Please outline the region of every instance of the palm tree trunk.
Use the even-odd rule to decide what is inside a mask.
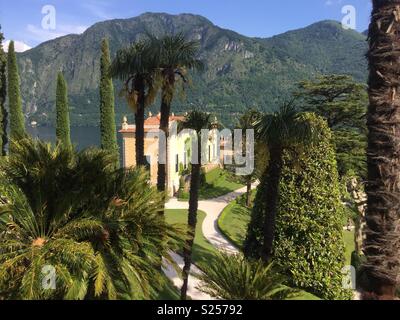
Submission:
[[[267,184],[265,197],[266,203],[263,230],[264,241],[263,245],[262,256],[262,260],[267,263],[269,263],[272,257],[273,245],[275,234],[275,229],[276,219],[278,208],[279,186],[283,163],[282,157],[283,155],[283,149],[281,146],[277,146],[270,149],[271,153],[269,166],[268,171],[267,180]]]
[[[135,149],[136,147],[136,162],[137,166],[146,166],[146,161],[144,151],[144,138],[145,134],[144,130],[145,112],[145,91],[144,84],[141,82],[137,83],[136,87],[138,91],[138,104],[136,113],[135,117],[136,131],[135,141],[136,143]]]
[[[249,177],[247,181],[246,199],[246,205],[249,209],[251,205],[251,187],[252,185],[251,180]]]
[[[166,140],[165,145],[165,150],[159,150],[159,155],[162,159],[164,156],[166,160],[166,164],[161,164],[159,161],[158,165],[157,186],[159,192],[166,192],[167,167],[168,159],[167,160],[168,154],[168,148],[169,126],[169,120],[171,108],[171,100],[167,98],[167,94],[168,88],[163,87],[161,107],[160,131],[164,132]]]
[[[266,190],[268,182],[267,180],[268,176],[268,169],[266,169],[263,174],[260,180],[260,185],[258,186],[253,208],[252,209],[250,222],[248,226],[246,237],[243,247],[243,252],[246,258],[250,260],[258,260],[261,258],[261,254],[263,247],[263,241],[262,237],[263,233],[264,215],[265,209],[265,201]]]
[[[366,189],[368,197],[366,219],[368,228],[365,250],[367,258],[366,269],[370,287],[365,289],[372,292],[379,299],[394,299],[400,272],[400,208],[399,204],[400,190],[400,99],[399,91],[400,80],[400,65],[399,61],[400,53],[400,0],[374,0],[371,24],[369,28],[369,42],[370,48],[368,53],[370,74],[369,79],[369,92],[370,102],[368,114],[368,126],[369,130],[368,143],[368,183]]]
[[[0,154],[1,156],[5,156],[7,155],[6,146],[8,142],[7,130],[8,122],[8,114],[6,106],[6,97],[7,93],[6,86],[7,88],[6,69],[6,64],[4,60],[4,62],[0,61],[0,81],[1,85],[0,90],[0,112],[1,116],[0,123],[0,130],[1,134],[0,138],[2,141],[0,150]]]
[[[187,298],[188,281],[192,262],[192,253],[195,236],[195,232],[197,223],[198,199],[199,195],[200,182],[201,160],[201,142],[199,137],[198,145],[199,159],[198,164],[193,164],[192,167],[191,181],[190,194],[189,206],[188,219],[188,237],[184,251],[183,255],[184,259],[183,278],[183,285],[181,289],[181,300],[186,300]]]

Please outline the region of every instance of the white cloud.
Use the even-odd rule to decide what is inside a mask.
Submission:
[[[108,2],[96,1],[97,2],[89,1],[83,1],[81,5],[82,8],[88,11],[94,16],[101,19],[108,20],[115,18],[110,12],[110,3]]]
[[[42,42],[54,39],[69,34],[81,34],[89,27],[81,25],[57,25],[56,30],[47,30],[36,26],[29,23],[26,28],[26,36],[30,39],[35,41]]]
[[[15,51],[18,52],[23,52],[28,50],[32,48],[31,47],[25,43],[20,41],[14,41]],[[10,41],[11,40],[7,40],[2,43],[5,53],[6,51],[7,53]]]
[[[326,0],[325,3],[326,6],[338,5],[342,3],[342,0]]]

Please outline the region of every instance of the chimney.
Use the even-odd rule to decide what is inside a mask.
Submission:
[[[128,128],[128,120],[126,116],[123,117],[122,128],[123,130],[127,130]]]

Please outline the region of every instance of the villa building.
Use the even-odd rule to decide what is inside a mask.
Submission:
[[[167,145],[168,145],[166,158],[167,176],[166,174],[167,189],[170,196],[174,195],[179,191],[182,172],[188,169],[191,160],[191,150],[192,142],[190,133],[178,133],[176,129],[179,121],[183,121],[186,117],[172,115],[169,120],[170,132]],[[157,185],[159,138],[160,114],[154,117],[150,112],[148,117],[145,121],[145,134],[144,149],[148,164],[148,168],[150,171],[151,183]],[[122,136],[122,155],[124,168],[136,167],[135,142],[136,125],[129,125],[125,116],[122,125],[122,129],[119,131]],[[207,164],[203,166],[207,172],[221,165],[221,152],[219,152],[220,145],[217,128],[210,131],[205,152],[207,152]]]

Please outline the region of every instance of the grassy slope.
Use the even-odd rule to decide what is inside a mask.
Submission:
[[[199,211],[198,216],[198,222],[196,230],[196,235],[195,242],[193,250],[193,261],[197,264],[200,262],[208,261],[212,258],[212,254],[216,252],[213,246],[207,241],[203,235],[202,230],[202,226],[205,216],[204,212]],[[180,300],[178,289],[174,287],[173,283],[166,278],[165,283],[161,291],[157,294],[156,300]],[[166,218],[168,223],[175,224],[187,224],[187,210],[166,210]]]
[[[355,250],[355,243],[354,238],[355,240],[355,235],[354,231],[345,231],[343,232],[345,247],[345,251],[346,265],[351,265],[351,256],[352,254]]]
[[[216,198],[227,194],[237,190],[245,186],[234,181],[233,180],[229,173],[221,169],[217,168],[205,174],[206,184],[200,187],[199,198],[200,200],[204,200]],[[184,192],[178,199],[187,201],[189,198],[189,194]]]
[[[216,249],[210,244],[204,236],[202,230],[202,225],[206,214],[200,210],[198,213],[198,220],[196,230],[196,234],[195,241],[193,249],[193,260],[196,265],[202,263],[212,261],[214,252],[216,254]],[[188,215],[187,210],[166,210],[166,218],[168,223],[175,223],[187,225]]]
[[[237,248],[241,248],[246,236],[247,228],[248,223],[249,225],[251,211],[243,205],[243,201],[239,198],[228,205],[224,210],[218,220],[218,226],[220,230]],[[254,197],[255,192],[253,192]]]

